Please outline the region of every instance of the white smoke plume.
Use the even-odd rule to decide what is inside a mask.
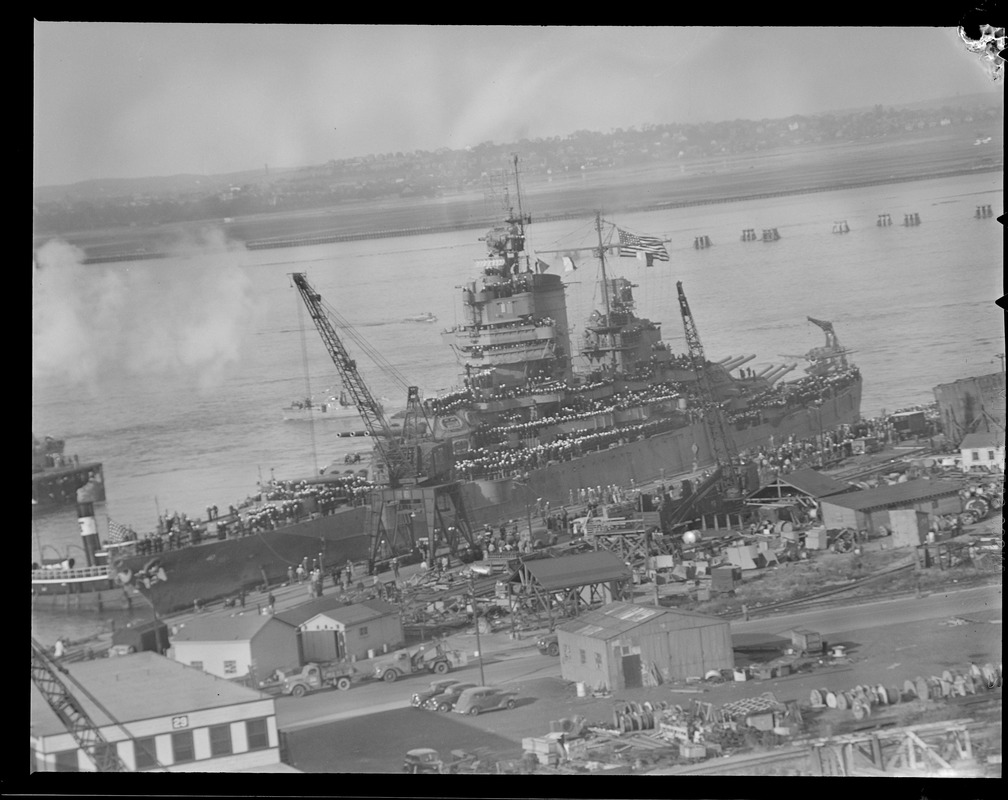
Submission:
[[[169,258],[106,264],[84,264],[81,249],[55,239],[38,249],[33,267],[33,380],[54,377],[88,387],[93,392],[105,378],[179,378],[205,391],[220,385],[224,368],[238,361],[258,314],[247,274],[237,265],[238,254],[229,252],[222,234],[215,230],[172,247]]]

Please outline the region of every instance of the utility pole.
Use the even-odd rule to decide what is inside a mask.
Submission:
[[[470,579],[470,588],[476,633],[476,643],[479,662],[480,674],[480,685],[485,687],[486,683],[484,673],[483,655],[480,640],[478,608],[475,591],[475,573],[470,572],[469,581]]]

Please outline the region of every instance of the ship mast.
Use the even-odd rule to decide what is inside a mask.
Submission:
[[[596,228],[598,239],[598,248],[597,252],[600,264],[602,277],[603,291],[606,314],[605,324],[608,330],[607,335],[607,340],[610,350],[612,364],[615,370],[617,363],[614,335],[611,329],[612,323],[610,301],[605,259],[605,249],[603,245],[600,213],[596,211]]]
[[[512,153],[513,158],[514,172],[516,184],[516,194],[519,213],[518,218],[519,229],[523,243],[525,238],[525,217],[522,211],[522,207],[518,166],[518,153]],[[529,256],[526,252],[525,256],[526,260],[526,269],[529,265]]]

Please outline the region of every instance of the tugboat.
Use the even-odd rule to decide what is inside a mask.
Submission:
[[[429,311],[424,313],[418,314],[404,318],[402,322],[423,323],[434,323],[438,321],[438,317]]]
[[[89,483],[94,484],[97,495],[98,502],[105,500],[102,464],[98,462],[81,462],[77,455],[69,456],[64,454],[65,441],[48,436],[39,441],[33,433],[32,488],[32,501],[33,511],[48,511],[71,506],[76,502],[76,491]]]

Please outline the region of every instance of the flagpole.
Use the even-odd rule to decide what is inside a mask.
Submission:
[[[604,299],[606,312],[606,327],[610,329],[606,336],[610,349],[612,364],[615,372],[617,359],[614,344],[614,337],[612,331],[610,301],[608,283],[605,264],[605,260],[601,229],[601,221],[600,212],[596,212],[596,227],[598,238],[598,255],[600,263],[602,275]]]

